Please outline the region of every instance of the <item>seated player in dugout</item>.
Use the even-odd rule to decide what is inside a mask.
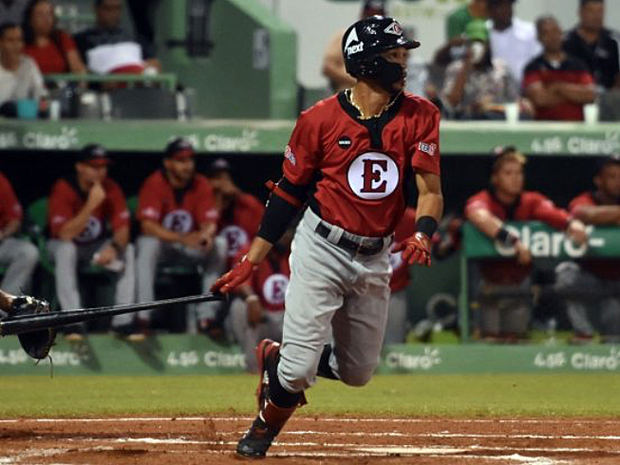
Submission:
[[[162,167],[154,172],[145,180],[140,189],[137,215],[141,228],[141,234],[137,240],[137,302],[149,302],[155,299],[155,277],[159,265],[176,265],[197,266],[202,274],[202,288],[206,293],[217,278],[226,268],[226,240],[216,236],[218,216],[212,186],[206,177],[195,172],[195,152],[190,142],[183,138],[175,138],[166,146]],[[221,302],[207,302],[198,305],[197,311],[206,317],[215,318]],[[148,326],[152,311],[146,309],[137,315],[139,325]]]
[[[574,331],[572,342],[579,343],[591,341],[597,328],[604,343],[620,343],[620,259],[605,259],[587,258],[574,262],[562,262],[556,269],[556,281],[555,288],[559,295],[565,299],[567,316]],[[593,182],[595,189],[580,194],[569,203],[569,210],[572,215],[587,224],[598,226],[620,226],[620,154],[615,154],[599,160]]]
[[[405,184],[414,175],[418,193],[416,231],[392,251],[404,251],[402,258],[410,264],[430,265],[431,238],[443,211],[439,161],[439,110],[427,99],[404,92],[408,52],[421,44],[404,36],[401,25],[392,18],[374,16],[355,23],[346,30],[341,43],[347,72],[358,80],[352,87],[318,103],[300,115],[284,153],[283,176],[272,190],[258,234],[244,258],[212,287],[212,291],[231,292],[249,279],[287,228],[292,218],[307,204],[293,240],[290,262],[291,274],[286,294],[282,344],[266,339],[258,345],[256,352],[260,380],[257,392],[259,412],[247,433],[238,441],[237,452],[241,456],[260,457],[265,455],[273,440],[296,409],[305,403],[305,391],[315,383],[317,375],[353,386],[363,386],[370,380],[379,360],[388,313],[391,271],[389,257],[394,231],[406,208]]]
[[[246,362],[246,372],[257,373],[258,365],[254,352],[257,345],[262,339],[268,338],[276,342],[281,342],[285,307],[285,294],[288,287],[290,275],[290,266],[289,261],[291,244],[294,234],[294,227],[289,227],[280,239],[268,253],[265,260],[260,263],[248,281],[237,288],[234,295],[240,297],[232,300],[230,308],[230,326],[236,340],[242,348]],[[249,246],[240,251],[239,258],[247,253]]]
[[[134,247],[129,242],[129,228],[130,216],[122,189],[108,175],[109,158],[105,149],[99,145],[91,144],[83,148],[75,165],[75,173],[56,181],[52,188],[49,200],[48,220],[51,239],[47,245],[54,263],[55,271],[56,293],[62,310],[82,308],[78,278],[78,268],[93,264],[105,268],[116,275],[115,304],[125,304],[134,303],[135,289]],[[112,330],[123,334],[130,329],[131,316],[117,314],[112,321]],[[81,340],[84,332],[83,324],[67,327],[66,337],[71,340]]]
[[[2,279],[1,288],[10,293],[17,294],[30,289],[32,276],[39,260],[39,251],[29,240],[17,237],[22,225],[23,209],[8,179],[0,172],[0,265],[6,268]]]
[[[466,219],[487,236],[506,247],[514,249],[514,257],[499,260],[495,259],[482,260],[478,262],[481,278],[478,294],[478,300],[480,305],[479,324],[480,336],[489,341],[515,342],[520,339],[526,338],[531,314],[531,282],[532,258],[528,245],[522,242],[518,236],[505,226],[506,221],[542,221],[563,232],[576,243],[583,244],[587,239],[585,227],[582,221],[571,217],[566,210],[556,207],[550,199],[538,192],[524,190],[524,166],[526,162],[525,156],[513,147],[497,148],[497,155],[493,163],[490,180],[490,186],[467,199],[465,210]]]

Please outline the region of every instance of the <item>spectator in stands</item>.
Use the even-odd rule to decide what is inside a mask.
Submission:
[[[0,24],[9,23],[21,24],[23,20],[25,11],[28,5],[29,0],[0,0]]]
[[[82,308],[78,280],[78,269],[92,264],[103,268],[116,276],[115,304],[134,303],[135,287],[134,248],[129,242],[129,228],[130,216],[122,190],[108,175],[109,157],[102,146],[91,144],[83,148],[75,165],[75,174],[56,180],[52,188],[49,200],[48,222],[51,237],[48,248],[55,264],[56,293],[63,310]],[[133,334],[130,315],[117,315],[112,320],[112,329],[123,335]],[[66,330],[66,337],[70,340],[82,340],[84,328],[81,324]]]
[[[591,315],[597,321],[603,342],[620,343],[620,261],[616,259],[605,259],[588,258],[573,262],[562,262],[556,269],[556,291],[565,298],[567,315],[574,330],[573,342],[586,342],[591,340],[594,334],[594,326],[591,321]],[[571,201],[569,208],[571,214],[585,223],[597,226],[620,226],[620,154],[615,154],[599,161],[597,172],[593,179],[595,190],[582,193]]]
[[[567,34],[564,43],[564,49],[568,54],[580,59],[587,65],[598,86],[605,89],[609,89],[613,87],[620,88],[620,75],[618,33],[604,27],[604,0],[580,0],[579,15],[580,21],[578,25]]]
[[[448,15],[446,22],[446,34],[449,41],[455,39],[460,40],[462,45],[462,36],[465,32],[467,24],[474,20],[485,20],[487,17],[487,0],[470,0],[468,3],[461,6]]]
[[[217,224],[219,217],[211,184],[204,176],[195,172],[194,149],[190,142],[182,138],[176,138],[167,145],[164,156],[163,168],[156,171],[147,178],[140,189],[137,216],[141,226],[142,235],[137,239],[137,293],[139,302],[146,302],[154,300],[154,290],[155,278],[158,265],[198,265],[202,271],[202,287],[204,292],[208,292],[211,285],[226,268],[226,239],[216,236]],[[220,303],[207,303],[198,305],[198,314],[214,320]],[[144,311],[137,315],[143,325],[149,322],[151,311]]]
[[[530,60],[541,53],[542,48],[537,39],[534,24],[522,20],[513,16],[513,5],[516,0],[488,0],[488,11],[492,26],[490,33],[490,45],[493,56],[504,60],[508,65],[515,80],[520,86],[524,68]]]
[[[410,282],[409,266],[401,257],[402,253],[390,253],[390,260],[393,271],[390,283],[391,295],[389,304],[388,315],[384,339],[384,344],[399,344],[405,342],[409,327],[407,315],[407,288]],[[405,239],[412,236],[415,232],[415,209],[411,207],[407,207],[400,221],[395,230],[394,245]]]
[[[466,218],[485,235],[507,248],[513,247],[515,254],[515,258],[484,260],[480,262],[481,284],[479,290],[480,316],[480,333],[483,338],[490,340],[512,341],[524,338],[527,332],[531,309],[530,277],[532,257],[527,245],[505,225],[505,221],[526,221],[535,220],[542,221],[560,230],[566,231],[566,235],[576,242],[582,244],[587,238],[584,225],[580,220],[571,218],[568,212],[555,206],[549,199],[540,193],[524,190],[524,171],[525,157],[512,146],[501,150],[493,164],[489,188],[479,192],[467,200],[465,211]]]
[[[238,288],[235,292],[238,297],[231,304],[230,313],[231,325],[235,338],[240,345],[245,355],[246,365],[246,370],[251,373],[256,373],[258,368],[254,351],[258,342],[266,337],[280,343],[282,336],[285,305],[284,297],[288,286],[290,274],[289,259],[291,242],[294,234],[294,229],[289,228],[271,250],[264,261],[259,264],[250,281]],[[247,247],[240,252],[248,251]]]
[[[0,263],[5,269],[0,287],[9,293],[18,295],[30,289],[31,279],[39,258],[38,250],[32,243],[25,239],[15,237],[21,227],[23,216],[23,211],[10,183],[4,175],[0,172]]]
[[[538,33],[538,37],[544,48],[543,53],[529,62],[525,69],[523,83],[524,93],[534,106],[536,119],[545,120],[556,120],[579,121],[583,120],[583,105],[595,101],[595,88],[593,79],[586,66],[581,60],[567,54],[562,48],[562,31],[554,17],[546,16],[538,19],[536,24]]]
[[[504,61],[498,58],[492,57],[488,44],[488,32],[484,21],[472,21],[467,25],[466,34],[468,41],[468,47],[464,58],[456,61],[448,66],[442,92],[442,101],[445,112],[449,115],[459,119],[500,119],[504,117],[504,102],[515,102],[518,98],[518,90],[517,85]]]
[[[330,40],[324,54],[323,61],[322,73],[329,81],[330,87],[334,93],[336,93],[351,87],[355,84],[356,79],[348,74],[345,69],[342,45],[342,41],[345,30],[344,28],[336,33]],[[360,17],[362,19],[376,15],[385,16],[385,0],[365,0]]]
[[[24,37],[26,45],[24,52],[36,61],[40,71],[44,74],[70,73],[81,74],[86,73],[86,68],[78,52],[74,41],[70,34],[57,28],[53,5],[49,0],[32,0],[26,11],[23,25]]]
[[[22,53],[24,44],[21,27],[13,23],[6,23],[0,26],[0,115],[12,117],[17,116],[17,101],[24,99],[36,99],[40,101],[39,108],[45,103],[40,99],[48,95],[44,85],[41,74],[36,64],[33,60]]]
[[[102,74],[113,73],[131,73],[140,74],[144,72],[159,71],[161,66],[158,60],[151,54],[151,50],[135,41],[131,34],[121,27],[121,21],[123,4],[122,0],[95,0],[95,8],[96,22],[95,26],[79,33],[75,37],[78,48],[88,68],[94,72]]]

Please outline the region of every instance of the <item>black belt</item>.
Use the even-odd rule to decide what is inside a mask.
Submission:
[[[348,251],[361,254],[362,255],[373,255],[381,252],[384,246],[384,240],[381,238],[373,239],[369,245],[363,245],[353,240],[346,238],[343,234],[336,245]],[[319,223],[314,231],[326,239],[330,235],[331,229],[323,223]]]

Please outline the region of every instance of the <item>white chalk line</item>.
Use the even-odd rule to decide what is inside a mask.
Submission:
[[[613,425],[620,424],[620,420],[606,419],[597,420],[593,419],[566,418],[560,419],[545,418],[537,419],[528,418],[520,419],[516,418],[512,419],[466,419],[433,417],[429,418],[377,418],[311,417],[297,416],[296,420],[306,421],[347,423],[356,422],[379,423],[459,423],[472,424],[505,423],[510,424],[514,423],[533,424],[562,424],[568,422],[582,424],[609,424]],[[105,422],[157,422],[172,421],[187,422],[211,420],[216,421],[252,421],[255,417],[245,416],[230,417],[226,416],[190,416],[186,417],[117,417],[95,418],[28,418],[0,419],[0,423],[11,423],[26,422],[49,423],[78,422],[88,423]]]

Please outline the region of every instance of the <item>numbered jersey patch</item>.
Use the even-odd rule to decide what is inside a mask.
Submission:
[[[347,177],[350,188],[360,198],[369,200],[382,199],[392,194],[398,188],[400,175],[398,167],[395,161],[386,154],[378,152],[367,152],[360,155],[353,161],[349,167]]]
[[[193,230],[193,217],[188,211],[180,209],[176,209],[178,210],[173,210],[166,214],[164,218],[162,223],[165,228],[178,233],[187,233]]]
[[[80,234],[73,239],[79,243],[86,243],[91,242],[97,239],[101,236],[103,228],[102,222],[98,218],[91,216],[88,220],[87,224]]]
[[[289,282],[289,278],[283,274],[277,273],[267,278],[263,285],[263,296],[266,302],[271,305],[278,306],[284,304],[286,290]]]

